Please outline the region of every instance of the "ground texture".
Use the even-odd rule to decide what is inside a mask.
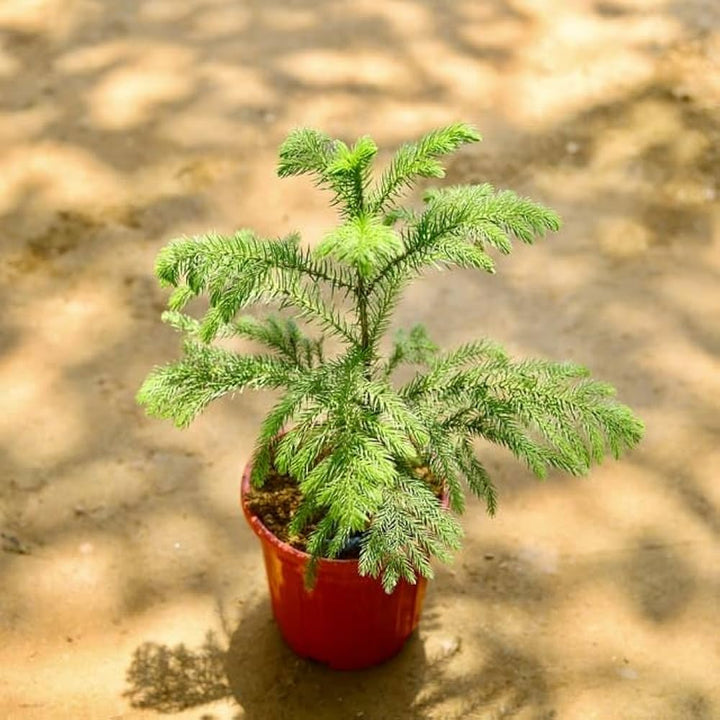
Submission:
[[[4,0],[0,5],[0,488],[0,717],[10,720],[139,720],[158,716],[196,720],[336,719],[713,720],[720,717],[720,204],[720,8],[715,0],[182,0]],[[465,516],[466,545],[451,568],[439,569],[419,632],[399,657],[383,667],[359,674],[336,674],[294,658],[280,640],[270,617],[259,550],[237,507],[239,478],[270,396],[249,396],[215,406],[186,433],[142,416],[132,397],[147,369],[177,355],[177,338],[158,321],[165,297],[152,280],[152,258],[169,237],[205,229],[250,226],[270,236],[299,228],[310,242],[333,222],[323,197],[305,181],[274,178],[275,147],[292,126],[309,124],[347,138],[370,132],[386,150],[436,125],[455,120],[474,122],[486,139],[450,162],[449,182],[489,180],[556,206],[566,220],[562,234],[502,260],[498,276],[436,275],[413,286],[399,312],[398,325],[422,319],[443,345],[490,334],[519,354],[573,359],[612,383],[648,423],[647,439],[627,460],[603,465],[586,480],[553,477],[541,486],[501,450],[483,452],[502,490],[500,517],[490,522],[476,503]]]

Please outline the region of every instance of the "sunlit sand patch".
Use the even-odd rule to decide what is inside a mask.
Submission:
[[[680,25],[665,17],[626,19],[611,21],[570,13],[561,16],[549,15],[533,27],[535,42],[531,41],[523,56],[524,65],[515,67],[514,82],[507,83],[504,103],[510,106],[510,93],[513,93],[514,117],[523,124],[532,123],[535,127],[555,121],[561,115],[581,111],[591,99],[602,95],[604,102],[621,98],[631,88],[647,82],[655,72],[655,60],[642,47],[649,42],[668,44],[680,36]],[[608,57],[606,47],[611,38],[617,49]]]
[[[20,68],[20,63],[6,50],[0,47],[0,77],[12,77]]]
[[[311,31],[317,22],[317,16],[311,4],[305,3],[285,3],[276,6],[268,3],[260,6],[256,17],[259,24],[268,29],[285,33]],[[353,11],[357,10],[358,4],[353,3]]]
[[[95,16],[100,10],[100,3],[95,0],[4,0],[0,6],[0,27],[26,32],[46,33],[58,37],[66,36],[83,21],[87,21],[89,17]]]
[[[477,20],[473,17],[468,17],[457,29],[458,34],[470,47],[474,47],[481,57],[485,52],[491,59],[494,52],[504,68],[506,59],[511,66],[514,60],[512,51],[508,48],[520,46],[526,41],[525,35],[528,31],[527,25],[522,21],[515,19],[504,19],[492,17]],[[479,4],[475,6],[479,11],[483,9],[484,5]]]
[[[696,714],[683,703],[683,697],[694,696],[708,699],[705,706],[711,708],[716,689],[709,679],[718,671],[712,643],[706,641],[715,634],[710,623],[705,624],[707,635],[702,636],[682,625],[672,624],[666,629],[656,629],[651,633],[638,632],[640,626],[634,618],[619,616],[615,610],[608,618],[611,622],[598,634],[593,634],[599,650],[605,644],[604,653],[584,668],[580,662],[562,676],[563,690],[556,695],[559,717],[583,720],[588,718],[623,717],[629,707],[635,706],[638,697],[642,697],[642,707],[650,713],[648,717],[666,717],[669,706],[680,707],[684,711],[671,717],[691,718]],[[592,607],[588,623],[608,610],[607,606]],[[610,637],[615,639],[615,648],[605,645]],[[572,617],[573,624],[583,622],[581,617]]]
[[[381,147],[378,163],[382,166],[383,161],[389,162],[391,156],[387,144],[399,144],[406,141],[408,137],[419,137],[431,128],[448,124],[457,121],[458,113],[456,109],[447,105],[427,99],[421,99],[410,104],[389,98],[381,104],[377,126],[376,134],[382,133],[385,138],[385,148]]]
[[[592,99],[601,95],[605,100],[613,98],[620,100],[627,92],[628,88],[644,83],[652,77],[654,70],[653,62],[640,52],[620,51],[611,58],[605,58],[602,64],[583,66],[570,62],[567,71],[560,75],[554,73],[544,76],[522,73],[515,82],[507,84],[502,103],[506,106],[516,108],[511,115],[524,125],[533,127],[546,126],[564,115],[581,112]]]
[[[18,633],[9,637],[0,650],[0,663],[7,671],[3,678],[12,689],[0,697],[0,711],[10,707],[10,718],[18,708],[24,708],[22,716],[35,720],[43,720],[53,716],[83,718],[127,715],[129,701],[122,695],[128,688],[125,676],[129,661],[134,651],[145,642],[159,643],[171,648],[182,642],[190,649],[201,646],[209,629],[213,630],[221,648],[226,642],[217,616],[216,605],[211,601],[177,594],[172,601],[129,621],[117,615],[106,616],[98,606],[89,605],[61,625],[69,598],[56,592],[55,609],[46,609],[47,617],[56,623],[56,627],[35,626],[33,630],[45,633],[42,641],[27,642],[27,634]],[[203,705],[202,711],[213,711],[213,717],[229,719],[237,714],[237,706],[219,702],[215,705]],[[78,667],[93,668],[93,683],[89,689],[86,674],[77,671]],[[84,557],[91,557],[100,550],[94,546]],[[110,593],[117,592],[118,588],[111,583],[106,589]],[[186,714],[191,718],[197,717],[197,709]]]
[[[708,446],[713,446],[717,441],[712,427],[706,427],[682,406],[667,401],[650,404],[642,408],[642,414],[646,427],[646,434],[643,439],[642,452],[653,458],[662,465],[666,463],[671,467],[673,458],[677,457],[677,448],[682,448],[687,453],[686,457],[691,458]],[[646,372],[647,365],[654,356],[654,349],[650,348],[637,355],[637,363]],[[665,378],[665,382],[670,384],[674,393],[684,396],[687,392],[687,384],[678,382],[677,378]]]
[[[119,201],[126,195],[126,188],[120,177],[110,168],[89,151],[70,144],[48,141],[34,142],[30,145],[17,145],[0,160],[0,212],[9,212],[27,190],[33,188],[33,202],[48,207],[75,208],[93,205],[99,197],[112,197]]]
[[[341,84],[357,85],[362,84],[372,87],[383,88],[410,86],[414,83],[414,78],[403,65],[388,55],[370,51],[343,52],[317,49],[287,55],[278,63],[288,74],[307,84],[320,87],[325,87]]]
[[[33,463],[58,461],[78,450],[87,431],[80,398],[66,376],[73,366],[95,357],[98,351],[122,335],[130,319],[125,315],[109,312],[108,307],[117,308],[117,298],[111,290],[90,287],[77,291],[73,297],[60,300],[55,298],[34,300],[37,318],[33,332],[0,360],[0,385],[3,389],[4,412],[0,422],[0,434],[7,438],[7,451],[24,465],[27,446],[20,440],[23,436],[36,438],[33,448]]]
[[[686,41],[677,45],[663,57],[663,63],[674,82],[672,90],[674,96],[684,102],[690,102],[694,105],[714,114],[717,110],[717,105],[720,94],[720,74],[716,71],[720,60],[720,31],[705,31],[700,37],[693,37]]]
[[[655,344],[652,356],[645,359],[644,365],[662,377],[673,378],[675,382],[683,383],[688,389],[692,389],[700,398],[720,397],[720,360],[686,338],[674,337],[663,341],[659,339]]]
[[[139,11],[141,19],[146,22],[169,23],[175,22],[184,18],[191,13],[197,3],[179,3],[174,0],[155,0],[143,3],[139,6]]]
[[[240,4],[221,6],[217,4],[214,8],[211,4],[199,11],[194,19],[191,32],[194,37],[205,38],[212,42],[220,37],[231,37],[246,30],[250,22],[252,14],[249,8]]]
[[[595,270],[582,254],[571,255],[560,255],[553,246],[555,239],[549,238],[528,252],[521,246],[516,248],[511,266],[502,268],[504,279],[521,294],[531,281],[537,289],[543,288],[550,297],[561,303],[568,294],[580,291],[595,280]],[[572,317],[572,308],[563,308],[567,318]],[[542,267],[544,272],[538,273],[538,267]],[[502,257],[497,264],[503,263]]]
[[[55,59],[53,64],[55,69],[61,72],[76,75],[87,75],[104,71],[111,65],[122,62],[127,57],[130,46],[125,41],[111,40],[106,40],[91,44],[87,44],[79,46],[68,46],[66,50]]]
[[[714,699],[715,693],[712,687],[704,687],[704,692],[699,688],[685,685],[675,682],[673,676],[666,679],[660,679],[653,683],[630,683],[614,692],[610,692],[606,689],[593,692],[582,692],[572,699],[565,715],[565,704],[561,711],[568,720],[592,720],[607,717],[620,717],[630,707],[638,707],[638,697],[647,698],[645,705],[651,718],[674,717],[680,718],[705,717],[710,718],[717,714],[718,703]],[[677,715],[666,715],[668,711]]]
[[[58,386],[58,372],[26,359],[19,359],[19,363],[5,363],[0,376],[0,391],[3,397],[3,413],[0,419],[0,434],[6,454],[21,467],[41,467],[70,457],[80,449],[87,431],[81,409],[81,403],[70,389],[61,390]],[[29,457],[28,447],[33,447]]]
[[[275,177],[272,168],[276,161],[274,154],[267,153],[263,170],[243,169],[249,174],[243,188],[244,212],[238,222],[243,227],[251,227],[264,236],[271,236],[277,233],[300,231],[304,242],[309,243],[317,242],[335,222],[335,211],[327,206],[326,193],[312,186],[312,181],[307,178],[298,178],[282,179]]]
[[[197,70],[199,77],[205,79],[208,85],[208,89],[203,101],[204,111],[208,115],[208,107],[204,104],[208,102],[217,104],[218,112],[224,109],[227,113],[240,107],[255,107],[262,109],[263,104],[272,104],[277,98],[275,89],[263,79],[261,74],[256,69],[239,64],[213,61],[205,63]]]
[[[603,464],[593,470],[592,477],[584,481],[580,480],[570,493],[572,507],[568,509],[567,528],[575,527],[574,535],[580,548],[586,551],[613,551],[622,547],[625,539],[647,529],[673,527],[673,540],[679,543],[701,543],[708,540],[708,528],[683,506],[678,504],[677,494],[668,491],[668,481],[656,471],[644,468],[639,464],[622,463]],[[693,469],[689,469],[690,479]]]
[[[633,218],[616,217],[614,218],[604,218],[600,221],[598,229],[598,241],[602,252],[612,258],[623,259],[631,258],[641,255],[646,252],[652,243],[652,237],[647,227]]]
[[[68,367],[94,358],[99,349],[105,348],[115,340],[123,337],[131,320],[127,314],[117,312],[118,294],[115,288],[102,286],[87,280],[84,284],[76,288],[71,296],[37,300],[34,309],[38,317],[34,329],[34,338],[27,340],[32,344],[22,353],[27,357],[55,368]]]
[[[649,546],[644,549],[629,545],[612,552],[576,556],[567,567],[564,576],[566,584],[550,613],[551,623],[543,640],[549,668],[556,666],[557,678],[563,677],[575,689],[599,686],[607,687],[623,681],[640,679],[653,684],[665,675],[686,686],[707,683],[707,664],[716,665],[712,649],[703,639],[704,631],[712,635],[713,614],[711,597],[697,590],[703,586],[695,581],[704,574],[702,566],[693,559],[693,546],[673,545],[666,548]],[[663,607],[670,609],[670,614],[655,616],[654,611]],[[678,599],[677,604],[670,606],[665,598],[669,593]],[[674,564],[687,562],[691,565],[682,571]],[[678,593],[677,585],[689,582],[683,591]],[[561,628],[574,628],[571,634],[562,632]],[[565,668],[569,655],[573,662]]]
[[[222,110],[209,118],[207,114],[207,107],[185,109],[166,121],[163,131],[164,137],[174,142],[180,142],[189,136],[196,138],[198,142],[206,146],[220,148],[227,147],[230,138],[235,138],[238,133],[238,122],[234,119],[225,117]],[[235,142],[238,148],[244,146],[241,140],[237,138]]]
[[[33,626],[35,631],[47,633],[51,639],[63,632],[84,633],[98,631],[115,617],[119,609],[118,599],[120,595],[119,547],[114,547],[107,541],[73,532],[66,538],[33,550],[31,555],[18,557],[7,570],[4,576],[4,583],[13,589],[15,628]]]
[[[442,87],[442,92],[448,93],[446,97],[453,98],[453,102],[472,101],[476,112],[489,109],[495,105],[500,81],[497,71],[489,61],[482,61],[475,58],[459,55],[442,42],[437,40],[417,40],[411,44],[412,53],[418,63],[423,65],[429,83],[439,83]],[[432,57],[432,62],[427,61]]]
[[[720,295],[716,276],[711,272],[704,275],[689,274],[685,273],[672,275],[665,278],[659,291],[662,295],[684,312],[692,315],[702,324],[707,320],[709,335],[713,328],[717,331],[717,325],[710,320],[720,317]]]
[[[191,93],[194,85],[193,53],[186,48],[174,45],[160,46],[156,44],[128,49],[128,58],[124,65],[111,71],[102,78],[90,94],[91,120],[100,127],[110,129],[125,129],[136,126],[147,120],[154,109],[163,104],[182,99]]]
[[[39,136],[57,119],[58,110],[51,102],[43,102],[25,110],[10,112],[0,112],[0,138],[7,146],[20,144]]]

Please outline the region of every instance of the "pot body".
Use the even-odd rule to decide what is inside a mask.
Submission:
[[[358,575],[358,560],[337,560],[321,559],[318,564],[315,586],[311,589],[305,588],[304,575],[310,556],[279,540],[248,510],[245,500],[249,487],[250,469],[249,464],[243,475],[241,490],[241,502],[246,519],[261,542],[274,617],[286,642],[298,655],[319,661],[339,670],[355,670],[379,664],[398,653],[417,626],[420,617],[427,581],[421,576],[415,586],[401,580],[391,594],[385,593],[379,580]]]

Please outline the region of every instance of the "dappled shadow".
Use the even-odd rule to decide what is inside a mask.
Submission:
[[[351,13],[328,0],[252,2],[236,7],[222,3],[196,2],[180,7],[159,3],[153,8],[134,0],[101,16],[91,13],[75,16],[61,43],[45,27],[5,27],[5,46],[17,70],[0,81],[0,90],[12,87],[16,77],[25,77],[23,92],[6,93],[4,105],[19,114],[52,104],[53,118],[39,125],[33,139],[61,139],[65,144],[86,149],[119,172],[129,175],[174,153],[243,150],[232,136],[232,129],[244,125],[274,126],[295,119],[286,117],[290,102],[305,93],[350,104],[380,100],[392,89],[395,104],[429,100],[437,107],[451,99],[454,79],[423,57],[422,48],[404,42],[403,23],[411,23],[426,36],[435,54],[449,49],[468,60],[500,69],[514,58],[514,48],[494,42],[491,29],[498,23],[528,24],[532,18],[505,0],[494,0],[477,9],[469,3],[440,3],[430,0],[403,5],[355,7]],[[348,53],[360,53],[360,63],[348,62]],[[468,33],[468,22],[475,23],[482,32]],[[196,122],[202,114],[208,132]],[[322,32],[320,20],[334,31]]]
[[[147,643],[136,649],[127,674],[128,692],[134,706],[166,712],[202,705],[232,695],[243,710],[242,718],[304,720],[319,717],[383,718],[389,720],[422,719],[431,717],[460,718],[477,709],[495,710],[497,718],[510,718],[529,710],[535,720],[554,718],[544,674],[538,662],[521,649],[512,647],[495,634],[472,631],[464,637],[438,635],[437,610],[427,608],[420,631],[413,634],[399,654],[381,666],[353,672],[340,672],[298,657],[285,645],[271,617],[269,604],[265,601],[243,608],[242,617],[224,654],[212,637],[198,650]],[[480,647],[485,654],[484,662],[472,673],[450,679],[456,672],[464,649],[472,653]]]
[[[340,673],[298,658],[283,644],[266,608],[262,609],[257,620],[253,613],[243,619],[232,641],[228,658],[228,674],[234,695],[248,718],[288,719],[309,720],[318,716],[402,719],[437,717],[465,717],[476,708],[501,710],[497,717],[513,717],[529,710],[533,719],[549,718],[548,693],[543,672],[535,660],[518,648],[512,648],[496,637],[477,635],[474,628],[460,641],[456,635],[444,636],[428,629],[436,612],[430,607],[419,632],[413,635],[399,655],[381,666],[358,672]],[[484,663],[470,674],[456,675],[464,647],[472,652],[480,648],[487,652]]]
[[[340,717],[397,720],[459,719],[481,713],[487,717],[550,720],[562,717],[563,688],[569,681],[596,694],[593,707],[620,707],[640,688],[653,701],[647,705],[661,717],[705,720],[714,709],[714,698],[669,674],[666,665],[643,657],[626,644],[621,656],[610,658],[602,648],[605,634],[588,624],[591,618],[618,629],[626,621],[616,608],[600,606],[572,630],[572,642],[557,623],[569,598],[593,597],[601,587],[616,587],[625,591],[630,611],[650,623],[669,624],[698,605],[698,594],[708,593],[707,602],[717,590],[691,572],[680,548],[665,545],[655,535],[638,536],[633,552],[603,553],[577,557],[556,557],[540,548],[519,550],[510,545],[479,546],[470,540],[467,556],[475,559],[452,571],[443,570],[430,588],[420,627],[397,656],[381,666],[357,672],[339,672],[296,656],[283,642],[264,594],[241,605],[235,630],[230,629],[224,653],[213,639],[197,650],[145,644],[136,650],[127,677],[133,704],[161,712],[207,704],[221,698],[235,698],[244,719],[297,720]],[[573,667],[565,642],[580,643],[588,654],[582,668]],[[558,628],[558,650],[542,650],[536,638],[550,628]],[[616,698],[619,705],[607,704],[605,698]]]
[[[0,530],[30,552],[20,555],[10,540],[0,555],[0,611],[9,621],[5,653],[17,702],[38,702],[42,720],[55,713],[56,699],[75,693],[96,714],[121,715],[116,684],[136,646],[131,700],[166,712],[203,704],[228,691],[250,717],[452,718],[474,716],[544,720],[598,712],[617,718],[630,706],[650,717],[707,720],[720,712],[711,684],[714,656],[703,639],[713,633],[718,581],[710,572],[720,530],[715,470],[719,430],[717,407],[718,210],[720,126],[713,67],[720,19],[713,2],[597,2],[581,7],[548,3],[397,0],[340,5],[329,0],[101,2],[24,4],[9,0],[0,7],[0,231],[2,235],[0,365],[4,410],[0,423]],[[166,298],[152,277],[153,257],[166,238],[203,229],[251,225],[272,236],[300,225],[313,241],[332,219],[309,184],[273,179],[275,148],[290,126],[312,123],[346,139],[369,132],[385,151],[435,125],[461,118],[477,123],[487,140],[450,161],[447,182],[490,181],[536,197],[561,210],[566,228],[548,243],[501,260],[495,278],[460,272],[417,284],[397,313],[401,324],[425,320],[439,344],[455,344],[487,333],[519,353],[576,359],[610,381],[649,424],[647,441],[626,463],[602,468],[588,486],[554,475],[541,490],[507,455],[482,448],[502,492],[501,516],[490,527],[474,504],[465,520],[468,542],[453,571],[440,571],[418,636],[388,665],[365,673],[337,674],[295,658],[283,645],[264,602],[250,601],[262,581],[254,540],[242,524],[236,496],[239,471],[269,400],[247,396],[238,404],[221,403],[185,434],[143,417],[132,396],[148,368],[177,355],[177,338],[157,320]],[[222,643],[180,651],[173,636],[209,626],[213,598],[244,602],[220,671]],[[99,658],[107,659],[106,696],[92,700],[74,678]],[[48,667],[27,666],[43,646]]]

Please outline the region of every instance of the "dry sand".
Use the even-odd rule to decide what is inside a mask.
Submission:
[[[0,717],[10,720],[136,720],[158,716],[211,720],[337,719],[704,720],[720,719],[720,227],[720,7],[715,0],[352,0],[4,0],[0,5],[0,398],[0,531]],[[299,228],[310,242],[334,221],[323,196],[306,181],[274,177],[275,149],[290,127],[309,123],[346,139],[370,132],[386,151],[436,125],[460,119],[479,125],[486,139],[449,163],[449,182],[490,180],[556,206],[566,221],[562,233],[535,248],[518,248],[493,277],[464,272],[429,277],[411,288],[397,318],[400,325],[422,320],[444,346],[490,334],[516,352],[577,360],[611,383],[648,423],[647,440],[621,463],[607,462],[585,480],[553,477],[541,486],[502,450],[483,450],[502,490],[500,517],[490,522],[475,502],[465,515],[466,548],[433,582],[420,632],[394,662],[361,674],[335,674],[293,657],[282,645],[270,617],[259,550],[237,507],[238,480],[270,397],[254,395],[216,405],[185,433],[142,415],[132,397],[148,368],[177,356],[177,337],[158,321],[165,297],[151,278],[153,258],[164,242],[180,233],[251,226],[268,235]],[[126,682],[132,660],[181,643],[189,650],[176,671],[148,663]]]

